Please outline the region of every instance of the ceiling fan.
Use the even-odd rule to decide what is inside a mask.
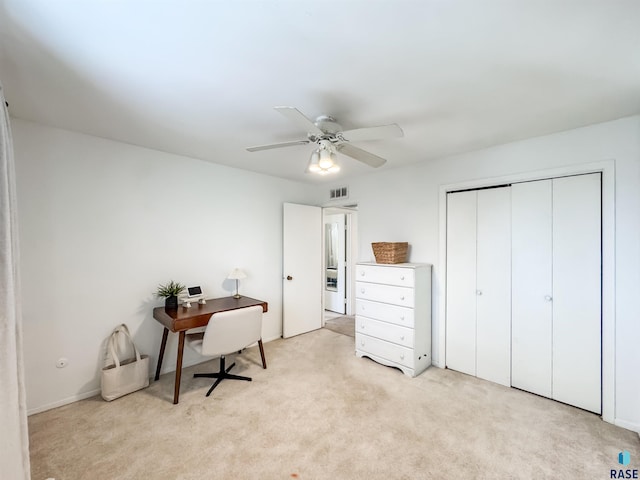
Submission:
[[[375,168],[381,167],[387,160],[353,145],[354,141],[383,139],[400,137],[404,135],[402,129],[396,124],[354,129],[343,131],[341,126],[332,116],[322,115],[313,121],[307,117],[294,107],[279,106],[274,108],[302,129],[307,132],[307,139],[249,147],[246,149],[251,152],[312,143],[318,146],[312,153],[307,172],[323,174],[332,173],[338,171],[339,167],[336,162],[336,152],[341,153]]]

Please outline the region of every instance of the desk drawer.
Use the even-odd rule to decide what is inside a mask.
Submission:
[[[361,299],[370,300],[407,307],[414,307],[414,290],[411,288],[384,285],[362,282],[356,282],[356,297]]]
[[[361,333],[387,341],[407,347],[412,348],[414,341],[414,333],[413,329],[408,328],[379,321],[360,316],[356,316],[356,331]]]
[[[356,265],[356,281],[379,283],[398,286],[413,287],[415,283],[415,273],[412,268],[390,267],[375,265]]]
[[[356,332],[356,349],[364,354],[368,353],[414,369],[414,355],[411,349],[386,341]]]
[[[414,310],[411,308],[372,301],[358,298],[356,301],[356,315],[361,315],[366,317],[384,321],[410,328],[414,328]]]

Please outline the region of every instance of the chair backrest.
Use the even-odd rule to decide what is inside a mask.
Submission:
[[[205,331],[202,346],[202,354],[209,356],[223,355],[239,351],[261,339],[263,310],[262,306],[255,306],[215,313],[210,319]]]

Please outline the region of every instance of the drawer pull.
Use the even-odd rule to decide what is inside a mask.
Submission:
[[[361,270],[360,275],[364,277],[365,276],[365,272],[363,270],[362,272]]]
[[[401,315],[400,317],[400,321],[401,319],[402,321],[405,319],[404,315]]]
[[[400,355],[400,359],[404,360],[404,353],[401,353]]]
[[[365,329],[365,325],[363,324],[361,324],[361,329]]]
[[[400,299],[400,300],[404,301],[405,300],[405,296],[401,296]]]
[[[403,334],[400,338],[400,340],[404,340],[403,341],[405,340],[405,336]]]
[[[401,277],[400,275],[400,280],[404,280],[405,278],[403,274]]]
[[[361,346],[364,346],[365,344],[364,340],[361,340]]]
[[[365,293],[365,289],[363,287],[361,290],[362,295],[363,294]]]

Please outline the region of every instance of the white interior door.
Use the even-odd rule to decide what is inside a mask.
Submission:
[[[552,180],[547,180],[512,184],[512,366],[512,386],[550,398],[552,397],[552,242]]]
[[[476,376],[506,386],[511,386],[511,229],[510,186],[481,190],[477,191],[477,232],[476,295]]]
[[[447,195],[447,264],[446,295],[446,367],[472,375],[476,375],[476,209],[477,191],[451,193]]]
[[[322,298],[322,211],[320,207],[285,203],[283,207],[283,337],[286,338],[321,328],[323,311]]]
[[[346,214],[331,214],[324,217],[324,243],[325,247],[324,252],[324,287],[325,309],[341,314],[345,314],[346,308],[346,287],[345,283],[346,277]]]
[[[601,179],[599,174],[592,174],[553,179],[553,398],[597,413],[601,413]]]

